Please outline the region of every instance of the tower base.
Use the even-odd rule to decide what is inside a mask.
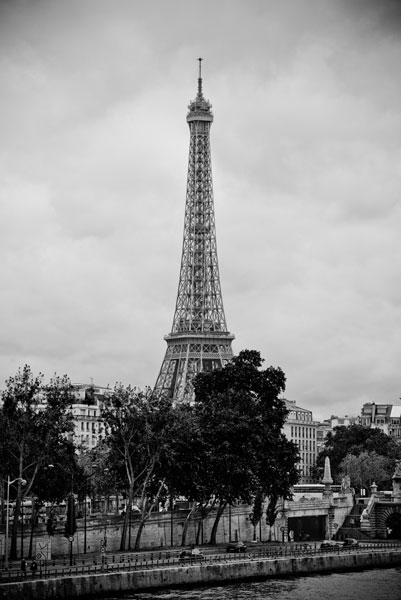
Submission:
[[[219,334],[215,332],[202,334],[194,333],[171,333],[164,338],[167,342],[167,348],[160,372],[153,392],[161,397],[169,397],[175,402],[194,402],[194,391],[192,383],[193,378],[200,372],[209,372],[217,368],[222,368],[233,356],[231,345],[234,336],[227,332]]]

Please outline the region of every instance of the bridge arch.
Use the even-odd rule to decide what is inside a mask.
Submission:
[[[401,510],[399,506],[389,507],[383,508],[376,513],[377,523],[377,527],[378,531],[382,531],[388,539],[401,539]]]

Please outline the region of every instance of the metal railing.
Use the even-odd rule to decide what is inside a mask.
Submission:
[[[334,554],[357,554],[375,551],[401,551],[401,542],[374,542],[370,543],[364,543],[357,547],[349,546],[320,549],[320,544],[292,544],[270,547],[253,548],[251,552],[230,553],[226,552],[188,557],[180,557],[181,551],[161,552],[143,554],[127,553],[92,556],[82,560],[75,559],[73,566],[67,566],[69,558],[65,557],[48,561],[37,561],[37,570],[33,573],[29,566],[25,572],[16,566],[11,566],[8,570],[0,569],[0,583],[83,575],[89,575],[127,571],[134,571],[216,563],[243,562],[258,560],[276,560],[281,558]]]

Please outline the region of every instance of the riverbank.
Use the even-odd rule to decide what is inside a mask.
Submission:
[[[287,556],[272,558],[251,557],[223,558],[211,562],[206,560],[196,564],[181,564],[173,566],[164,566],[133,570],[122,570],[82,575],[74,575],[29,581],[20,581],[13,583],[4,583],[0,585],[0,597],[9,600],[69,600],[75,598],[87,598],[121,594],[130,592],[154,590],[158,588],[207,585],[277,577],[392,567],[401,566],[401,549],[394,550],[319,554],[300,556]]]

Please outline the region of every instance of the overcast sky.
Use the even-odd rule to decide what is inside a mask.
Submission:
[[[69,375],[72,381],[114,386],[116,381],[139,386],[154,385],[167,346],[163,338],[171,329],[177,291],[183,228],[189,137],[187,106],[197,93],[197,57],[203,57],[203,89],[215,112],[211,140],[218,251],[224,305],[229,330],[235,334],[234,353],[246,348],[259,350],[268,365],[280,366],[287,375],[286,397],[313,411],[315,418],[359,413],[364,401],[398,403],[401,392],[401,72],[401,2],[394,0],[152,0],[0,0],[0,385],[26,363],[49,378],[55,373]]]

